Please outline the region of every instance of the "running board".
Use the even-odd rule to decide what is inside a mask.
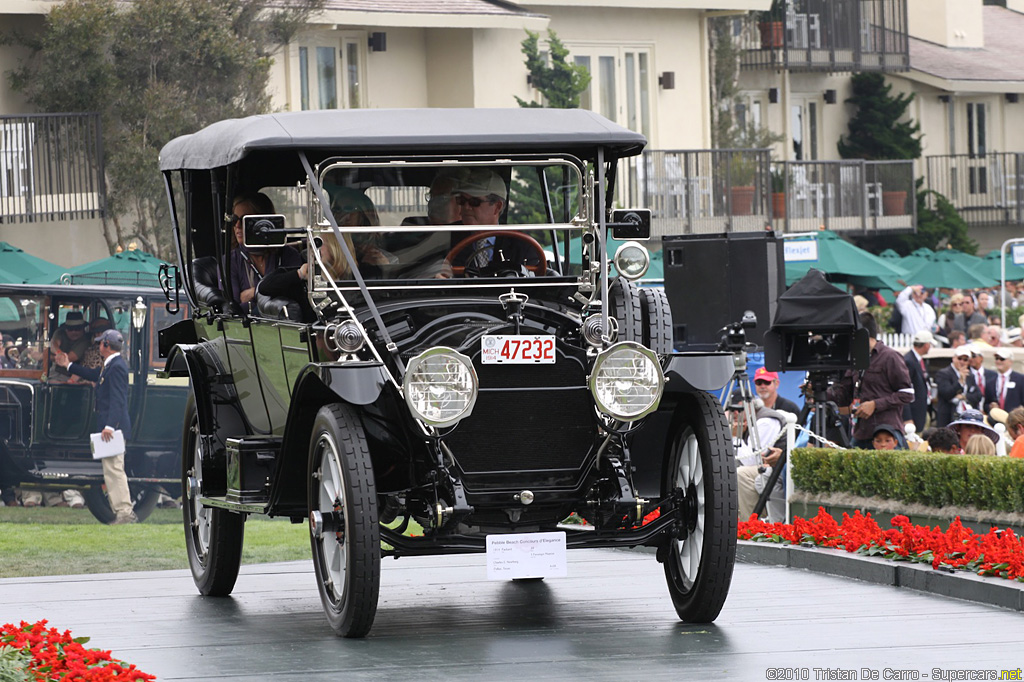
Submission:
[[[266,514],[269,507],[269,502],[261,503],[246,503],[229,501],[224,497],[200,497],[200,502],[203,506],[220,508],[241,513],[260,514]]]

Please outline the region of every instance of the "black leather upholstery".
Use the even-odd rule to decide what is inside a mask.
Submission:
[[[255,297],[257,310],[259,316],[273,319],[278,319],[296,321],[302,321],[302,314],[300,306],[297,302],[287,298],[279,297],[271,297],[260,293],[258,286]]]
[[[220,288],[216,256],[208,256],[194,259],[192,263],[192,275],[198,302],[220,311],[227,309],[231,303]]]

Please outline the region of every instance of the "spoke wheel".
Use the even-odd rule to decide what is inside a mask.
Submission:
[[[311,548],[319,592],[326,617],[337,634],[346,637],[364,637],[370,629],[376,613],[380,582],[380,538],[375,486],[371,461],[364,430],[357,413],[348,405],[336,404],[323,407],[318,413],[312,431],[309,460],[308,495]]]
[[[201,438],[198,415],[194,401],[191,397],[186,407],[182,445],[182,513],[188,559],[194,581],[201,594],[209,596],[225,596],[231,593],[237,578],[240,567],[244,535],[245,516],[224,509],[204,507],[200,502],[203,488],[203,470],[201,464],[203,442]]]
[[[735,562],[737,525],[737,498],[735,464],[730,451],[730,440],[721,406],[705,392],[689,395],[692,400],[680,406],[663,478],[665,495],[678,488],[684,492],[682,522],[685,527],[684,536],[669,539],[661,551],[669,590],[675,609],[682,620],[690,622],[711,622],[718,616],[727,597]]]
[[[83,495],[87,507],[96,519],[103,524],[111,524],[115,520],[116,515],[109,503],[105,487],[101,484],[94,484],[83,490]],[[160,488],[129,483],[129,488],[133,503],[133,510],[139,522],[144,521],[150,515],[157,505],[161,492]]]

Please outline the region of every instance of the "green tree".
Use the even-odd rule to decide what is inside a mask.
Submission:
[[[580,104],[580,95],[587,90],[591,81],[591,75],[588,69],[581,65],[572,64],[566,61],[569,51],[560,40],[555,32],[549,29],[548,34],[549,64],[545,54],[540,51],[539,34],[526,30],[527,36],[521,43],[532,86],[540,92],[544,99],[544,105],[514,96],[520,107],[578,108]]]
[[[521,44],[531,83],[542,96],[544,104],[515,97],[520,107],[578,108],[580,104],[580,95],[588,89],[591,81],[591,74],[586,67],[567,62],[569,51],[552,30],[548,30],[549,64],[545,54],[540,51],[539,34],[526,30],[527,36]],[[525,175],[512,178],[515,201],[511,203],[509,211],[509,222],[515,224],[533,224],[547,222],[543,197],[540,188],[540,177],[532,175]],[[556,216],[562,212],[564,196],[560,189],[568,180],[560,173],[549,173],[547,177],[549,194]]]
[[[31,104],[43,112],[97,111],[102,115],[108,207],[102,230],[111,250],[134,239],[159,257],[170,258],[174,252],[169,234],[166,198],[157,163],[160,148],[169,140],[222,119],[266,112],[271,104],[267,92],[272,50],[287,42],[324,0],[298,0],[278,9],[267,9],[263,0],[136,0],[130,4],[106,0],[69,0],[52,8],[41,34],[31,38],[15,37],[31,49],[31,56],[8,75],[13,88],[24,93]]]
[[[839,155],[845,159],[883,160],[888,159],[915,159],[922,156],[920,126],[912,120],[902,120],[915,96],[905,94],[891,95],[891,88],[881,73],[860,73],[852,75],[853,96],[845,101],[857,106],[857,114],[849,121],[849,135],[839,140],[838,147]]]

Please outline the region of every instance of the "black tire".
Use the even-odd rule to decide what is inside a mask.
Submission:
[[[314,423],[310,443],[308,477],[308,499],[311,547],[318,588],[326,617],[337,635],[353,638],[366,636],[373,624],[379,596],[381,552],[376,490],[370,454],[361,420],[353,408],[344,404],[332,404],[320,409]],[[323,525],[317,526],[318,515]]]
[[[639,290],[641,297],[641,309],[643,321],[643,344],[658,354],[664,355],[673,351],[673,342],[672,317],[667,295],[664,289],[658,288],[643,288]]]
[[[234,587],[241,563],[244,534],[245,516],[225,509],[204,507],[200,504],[198,495],[190,495],[190,478],[195,478],[201,492],[203,479],[203,472],[200,464],[202,453],[198,415],[194,400],[191,395],[186,406],[182,444],[182,512],[187,556],[195,584],[202,595],[218,597],[229,595]]]
[[[734,458],[731,451],[731,442],[723,411],[719,403],[706,393],[688,394],[677,411],[672,440],[666,459],[666,470],[663,476],[663,494],[680,486],[694,505],[687,504],[687,537],[682,540],[671,538],[659,550],[659,558],[663,560],[669,590],[676,612],[684,622],[711,623],[719,614],[727,598],[735,563],[737,540],[737,488]]]
[[[102,484],[95,484],[84,489],[83,494],[87,507],[96,519],[101,523],[110,525],[115,520],[116,515],[110,505],[105,488]],[[161,491],[158,487],[129,483],[129,489],[133,502],[133,510],[139,522],[143,521],[148,518],[157,505]]]
[[[616,319],[618,329],[617,342],[627,341],[643,343],[643,315],[639,287],[634,283],[620,277],[609,284],[609,314]]]

